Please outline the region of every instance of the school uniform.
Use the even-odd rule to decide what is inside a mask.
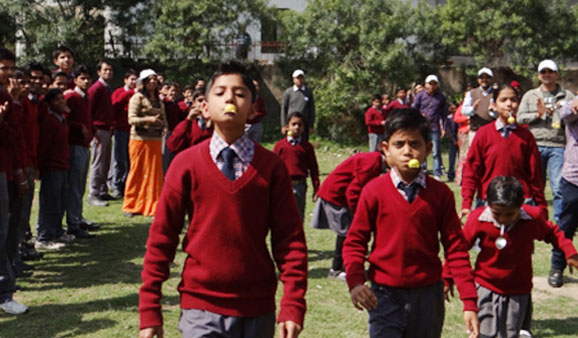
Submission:
[[[305,210],[307,186],[306,179],[309,173],[313,185],[314,193],[318,192],[320,183],[319,178],[319,171],[314,149],[312,145],[306,140],[300,137],[296,138],[289,136],[277,142],[274,147],[273,152],[279,156],[285,164],[289,172],[292,182],[294,195],[296,199],[302,220],[304,220],[304,214]]]
[[[93,129],[89,98],[86,92],[75,86],[74,91],[65,94],[65,99],[70,111],[67,115],[67,122],[69,129],[68,137],[69,149],[66,202],[65,204],[66,212],[66,219],[69,233],[78,231],[83,220],[83,199],[85,192],[90,159],[90,148],[89,148],[93,133]],[[85,129],[88,133],[87,137],[83,136],[82,129]]]
[[[387,119],[388,114],[392,111],[398,109],[408,109],[410,108],[409,104],[405,101],[399,98],[396,98],[396,99],[388,103],[382,110],[384,118],[385,119]]]
[[[311,222],[311,227],[321,229],[331,229],[337,234],[332,266],[333,271],[343,271],[342,249],[346,234],[349,229],[357,203],[363,187],[372,179],[380,175],[385,169],[385,160],[383,155],[378,152],[370,152],[368,153],[359,153],[352,156],[337,166],[326,178],[323,182],[318,192],[318,199],[314,209],[313,216]]]
[[[50,111],[45,118],[41,127],[40,132],[38,155],[38,161],[40,173],[41,185],[39,195],[39,211],[37,231],[37,241],[44,242],[52,241],[61,237],[64,233],[62,226],[62,220],[64,215],[66,200],[67,175],[69,168],[69,128],[65,118],[61,115]]]
[[[176,154],[172,152],[168,149],[167,142],[175,128],[182,120],[186,118],[181,110],[178,105],[178,104],[165,98],[163,101],[164,103],[167,122],[168,132],[163,138],[163,172],[167,173],[166,172],[172,160]]]
[[[369,152],[378,151],[383,139],[384,127],[383,122],[385,119],[383,114],[381,110],[372,106],[366,110],[365,115],[365,123],[367,127],[368,136],[369,140]]]
[[[116,89],[112,94],[111,99],[114,117],[113,128],[114,143],[113,148],[113,162],[109,176],[109,185],[112,190],[122,195],[124,192],[125,184],[128,174],[130,166],[128,147],[130,131],[130,125],[128,122],[128,106],[130,99],[134,94],[135,90],[125,86]]]
[[[519,219],[507,228],[503,236],[508,242],[502,250],[497,249],[495,242],[500,235],[500,225],[494,219],[489,207],[482,207],[474,210],[468,218],[463,230],[465,238],[470,248],[479,240],[479,246],[481,250],[477,257],[474,273],[477,286],[480,327],[480,334],[484,337],[517,337],[526,317],[531,317],[531,300],[532,278],[533,273],[532,266],[533,240],[540,240],[550,243],[556,248],[562,251],[567,258],[577,253],[572,243],[556,225],[545,221],[539,208],[523,205]]]
[[[203,118],[198,118],[194,120],[186,119],[177,124],[171,135],[167,140],[167,147],[170,152],[176,155],[182,151],[211,137],[213,133],[213,127],[207,127]]]
[[[423,171],[410,183],[403,182],[394,169],[368,183],[363,189],[353,221],[344,244],[343,253],[347,282],[350,289],[365,283],[367,277],[372,283],[372,288],[378,299],[379,304],[377,309],[369,311],[370,337],[440,337],[444,314],[442,272],[442,266],[439,256],[439,234],[444,248],[446,259],[454,276],[465,310],[476,311],[476,293],[468,254],[459,219],[456,213],[453,193],[446,185],[427,176]],[[368,244],[373,236],[373,248],[367,259]],[[366,276],[364,264],[368,259],[370,265]]]
[[[239,330],[239,326],[219,327],[225,321],[233,320],[243,326],[246,321],[257,321],[265,326],[265,333],[257,328],[243,336],[252,337],[273,337],[274,329],[275,294],[277,282],[272,256],[280,270],[280,278],[285,284],[277,321],[292,320],[302,325],[305,312],[305,295],[307,280],[307,257],[305,240],[295,201],[290,192],[290,178],[282,161],[264,148],[244,136],[230,146],[215,133],[212,138],[177,155],[169,169],[147,243],[142,275],[143,283],[139,296],[140,328],[162,325],[161,298],[161,283],[169,277],[169,267],[174,257],[183,225],[185,213],[189,213],[190,221],[183,248],[187,255],[179,289],[182,313],[180,328],[184,337],[220,335],[229,330]],[[267,248],[267,234],[271,236],[272,257]]]
[[[112,91],[110,85],[100,78],[88,89],[88,96],[90,101],[91,107],[92,120],[95,131],[95,137],[98,137],[100,142],[92,141],[92,158],[89,181],[89,194],[91,198],[99,200],[108,194],[107,180],[111,157],[111,149],[112,129],[114,118],[114,114],[111,97]]]
[[[184,100],[179,101],[178,104],[179,109],[180,109],[185,117],[187,116],[191,107],[193,102],[191,101],[187,101],[183,99]]]
[[[523,186],[524,196],[543,208],[543,212],[547,215],[547,203],[544,196],[544,185],[539,152],[533,136],[530,131],[515,124],[504,125],[498,118],[494,123],[483,126],[478,130],[470,146],[464,168],[462,180],[462,209],[471,209],[475,192],[479,189],[479,195],[482,200],[486,200],[486,191],[492,179],[499,175],[516,177]]]

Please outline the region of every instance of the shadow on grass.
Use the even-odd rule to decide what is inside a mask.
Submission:
[[[100,299],[92,301],[69,304],[46,304],[32,307],[29,314],[3,318],[1,336],[6,337],[71,337],[95,333],[101,330],[110,328],[119,324],[110,314],[110,310],[117,311],[132,309],[136,310],[138,302],[138,293],[134,293],[121,297]],[[179,304],[179,297],[163,297],[163,304]],[[108,318],[83,319],[84,316],[93,316],[103,314]],[[135,332],[139,328],[127,327],[125,329]]]
[[[329,271],[329,267],[324,267],[322,268],[314,268],[309,270],[308,273],[308,279],[322,279],[327,278]]]
[[[313,250],[309,249],[308,252],[308,261],[309,263],[322,260],[332,259],[333,257],[334,251],[332,250]]]
[[[140,223],[128,224],[111,224],[98,232],[96,237],[91,239],[81,239],[77,240],[59,252],[47,253],[44,259],[36,263],[36,271],[31,278],[24,279],[21,286],[24,291],[44,291],[62,288],[84,288],[107,284],[128,283],[140,283],[141,265],[131,261],[144,257],[145,245],[148,234],[149,223]]]
[[[562,336],[575,337],[578,331],[578,317],[570,317],[563,319],[553,319],[533,320],[532,323],[533,330],[536,337],[557,337]]]

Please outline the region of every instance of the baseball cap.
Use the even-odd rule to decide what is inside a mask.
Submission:
[[[300,76],[304,76],[305,74],[303,70],[299,69],[298,69],[294,71],[292,75],[293,78],[296,78]]]
[[[538,67],[538,72],[540,72],[544,69],[549,69],[555,72],[558,72],[558,67],[556,63],[552,60],[548,59],[541,61]]]
[[[154,70],[150,69],[144,69],[146,70],[142,70],[139,75],[139,80],[141,80],[141,81],[147,78],[152,75],[157,75],[157,74]]]
[[[425,83],[429,83],[433,81],[439,84],[439,80],[437,76],[435,75],[428,75],[425,80]]]
[[[492,77],[494,76],[493,72],[490,68],[484,67],[480,69],[477,74],[478,76],[479,77],[484,74],[488,75],[488,76]]]

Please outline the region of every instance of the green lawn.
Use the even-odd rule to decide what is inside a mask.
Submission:
[[[85,216],[102,224],[103,228],[94,239],[80,240],[58,253],[47,253],[43,260],[35,263],[36,269],[33,277],[19,280],[20,291],[15,294],[16,299],[30,306],[30,312],[22,316],[11,316],[0,313],[0,338],[77,337],[136,337],[138,330],[138,316],[137,309],[140,272],[148,230],[152,218],[138,217],[127,219],[122,215],[120,202],[115,202],[107,208],[85,207]],[[308,202],[305,226],[309,250],[309,287],[307,295],[308,309],[305,326],[301,337],[367,337],[367,314],[356,310],[350,303],[346,284],[326,278],[332,255],[334,243],[334,235],[331,231],[311,229],[308,225],[313,204]],[[534,299],[534,332],[537,337],[576,337],[578,333],[578,301],[563,295]],[[184,257],[182,253],[177,256],[172,272],[172,278],[164,286],[163,305],[166,337],[178,337],[179,299],[176,290]],[[334,167],[352,153],[353,148],[342,148],[322,141],[316,149],[323,179]],[[459,299],[446,305],[446,317],[443,337],[465,337]],[[549,247],[543,243],[537,243],[534,258],[534,271],[537,276],[546,276],[549,269]],[[456,200],[460,203],[459,188],[452,183],[450,187],[456,192]],[[36,221],[37,200],[36,198],[32,223]],[[547,198],[552,198],[547,187]]]

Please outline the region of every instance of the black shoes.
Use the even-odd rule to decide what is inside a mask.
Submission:
[[[82,219],[81,223],[79,225],[81,229],[88,231],[95,231],[100,229],[101,227],[102,226],[98,224],[86,219]]]
[[[551,287],[558,288],[562,286],[563,284],[563,271],[561,270],[552,268],[550,271],[548,278],[548,283]]]
[[[92,238],[96,236],[92,234],[90,234],[84,230],[80,229],[77,229],[72,231],[68,231],[68,234],[74,235],[76,238],[85,239]]]

